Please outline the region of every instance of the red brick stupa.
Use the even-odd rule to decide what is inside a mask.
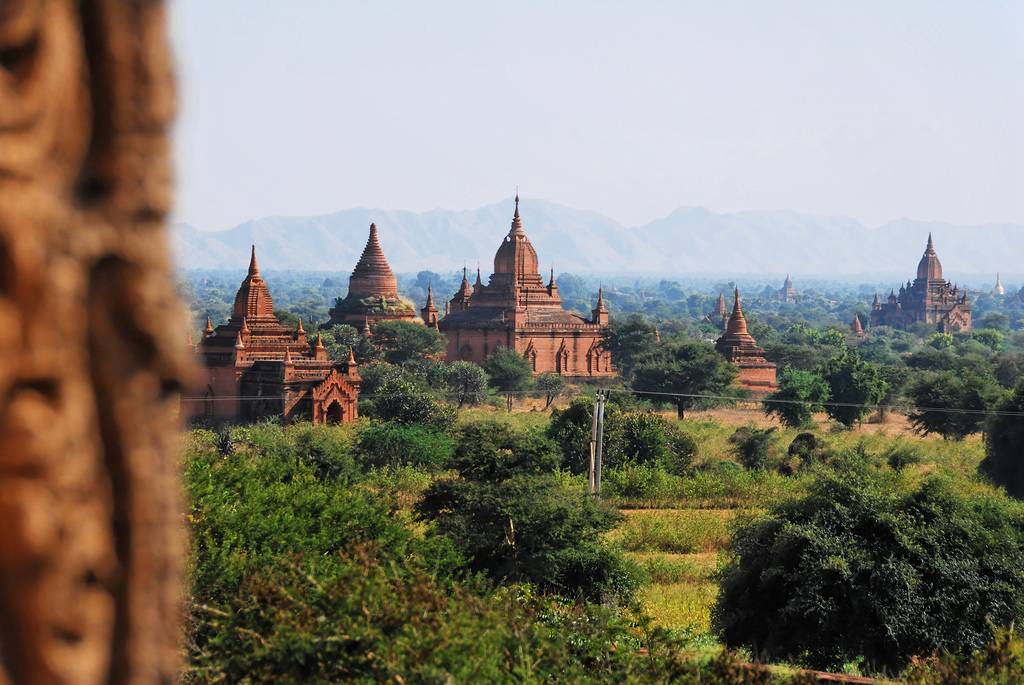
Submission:
[[[734,306],[724,334],[715,342],[716,349],[731,363],[740,368],[735,384],[755,395],[764,395],[777,390],[776,365],[766,360],[763,349],[758,347],[756,341],[750,334],[742,311],[739,291],[736,287]]]
[[[202,341],[196,345],[196,351],[205,370],[206,384],[199,397],[184,400],[185,413],[193,418],[210,422],[251,421],[278,416],[287,423],[298,420],[308,420],[317,423],[337,423],[355,420],[360,381],[354,357],[343,363],[334,363],[329,360],[320,335],[309,341],[300,320],[294,331],[280,324],[274,313],[270,292],[260,274],[254,246],[248,272],[237,293],[231,316],[227,323],[215,328],[208,317]]]
[[[344,299],[338,298],[330,313],[330,324],[349,324],[361,329],[380,320],[401,320],[412,321],[416,316],[414,305],[399,297],[396,278],[389,265],[380,243],[376,225],[371,222],[369,235],[365,248],[350,277],[348,294]]]
[[[571,377],[608,377],[616,375],[609,354],[601,345],[609,314],[599,289],[597,304],[589,318],[564,310],[552,270],[549,282],[545,284],[539,271],[538,257],[524,230],[519,211],[519,198],[517,194],[511,229],[500,245],[494,259],[494,272],[485,286],[478,273],[476,285],[470,286],[465,269],[461,286],[447,305],[447,314],[440,322],[440,330],[448,336],[447,359],[482,363],[495,348],[504,347],[521,352],[530,362],[534,373],[552,372]]]

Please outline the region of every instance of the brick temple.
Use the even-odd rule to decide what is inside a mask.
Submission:
[[[751,392],[754,396],[763,396],[778,389],[776,375],[777,368],[775,364],[766,360],[764,350],[758,346],[752,335],[748,332],[746,322],[742,310],[739,290],[736,288],[733,309],[727,323],[725,332],[715,343],[716,350],[739,369],[736,385]]]
[[[396,278],[384,254],[379,238],[376,223],[371,223],[367,243],[350,277],[348,293],[345,298],[339,298],[329,312],[331,324],[350,324],[361,330],[372,327],[378,320],[396,320],[413,321],[416,316],[414,306],[399,296]]]
[[[884,303],[875,295],[869,322],[870,326],[889,326],[905,330],[909,325],[920,322],[934,325],[937,330],[943,332],[966,332],[971,330],[972,324],[971,304],[966,289],[962,291],[956,286],[943,279],[942,267],[934,247],[932,237],[929,233],[926,249],[918,265],[916,279],[901,286],[898,294],[892,290]]]
[[[589,318],[564,310],[552,270],[549,282],[545,284],[539,270],[538,257],[523,228],[517,193],[511,229],[498,249],[494,259],[494,271],[485,286],[478,271],[475,285],[470,286],[465,269],[460,288],[447,304],[447,313],[438,324],[448,339],[447,359],[482,363],[491,352],[500,347],[517,350],[529,360],[535,374],[549,372],[571,377],[611,377],[616,375],[609,354],[601,345],[609,315],[603,300],[603,291],[599,290],[596,305]],[[428,322],[428,308],[424,308],[424,320]]]
[[[783,285],[778,291],[777,296],[780,301],[788,303],[796,303],[798,295],[790,274],[787,274]]]
[[[347,363],[335,363],[329,360],[320,335],[310,341],[300,320],[294,330],[283,326],[273,313],[273,302],[268,288],[260,274],[254,246],[248,271],[236,295],[231,316],[227,323],[214,327],[209,317],[201,340],[195,349],[204,368],[205,387],[198,398],[185,400],[185,413],[195,419],[213,423],[254,421],[278,416],[286,423],[303,420],[319,423],[339,423],[354,420],[357,416],[357,401],[361,382],[354,357],[350,354]]]

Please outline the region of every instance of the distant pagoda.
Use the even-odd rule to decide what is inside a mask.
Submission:
[[[889,326],[905,330],[909,325],[920,322],[934,325],[937,330],[943,332],[969,332],[972,326],[972,307],[967,291],[960,289],[943,278],[942,266],[935,249],[931,234],[929,233],[926,249],[918,265],[916,279],[901,286],[898,295],[893,289],[884,303],[875,295],[870,316],[870,326]]]
[[[755,395],[764,395],[777,390],[776,364],[766,360],[764,350],[758,346],[754,338],[748,331],[746,322],[742,310],[739,289],[735,288],[733,309],[727,324],[725,332],[715,343],[716,350],[740,370],[735,384]]]
[[[1005,295],[1005,289],[1001,281],[1000,275],[997,271],[997,276],[995,285],[991,293],[992,296],[1001,296]]]
[[[794,303],[797,301],[797,292],[790,274],[787,274],[783,286],[778,292],[778,299],[783,302]]]
[[[398,320],[411,321],[416,318],[414,306],[401,298],[398,293],[397,280],[388,263],[380,243],[376,225],[371,223],[367,243],[350,277],[348,294],[344,299],[339,298],[329,312],[331,324],[347,324],[355,326],[361,330],[381,320]]]

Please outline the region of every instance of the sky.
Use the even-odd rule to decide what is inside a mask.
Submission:
[[[262,216],[321,214],[352,207],[417,210],[474,208],[509,197],[518,185],[524,195],[600,212],[626,225],[641,225],[685,205],[720,211],[783,209],[853,217],[873,226],[902,217],[970,224],[1024,219],[1024,2],[917,0],[690,2],[572,0],[499,2],[288,0],[175,0],[169,4],[181,95],[176,130],[177,208],[172,219],[214,231]]]

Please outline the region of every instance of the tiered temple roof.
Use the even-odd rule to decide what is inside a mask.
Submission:
[[[749,333],[742,309],[739,289],[735,288],[733,309],[728,321],[725,332],[716,342],[716,349],[730,362],[739,367],[738,385],[754,393],[763,394],[776,390],[776,365],[766,360],[764,350],[758,346],[753,336]]]
[[[384,254],[375,223],[371,223],[367,243],[350,277],[348,293],[344,299],[339,299],[330,311],[331,324],[345,323],[359,326],[386,319],[413,320],[416,315],[413,306],[398,295],[397,280]]]
[[[447,304],[447,315],[441,320],[440,329],[448,335],[448,358],[481,361],[496,347],[510,347],[523,353],[533,361],[535,372],[552,371],[568,375],[614,375],[607,354],[600,346],[601,335],[608,322],[608,311],[604,304],[602,289],[598,294],[598,302],[589,319],[563,309],[553,271],[546,285],[539,271],[539,258],[524,229],[517,194],[511,227],[495,254],[493,273],[485,285],[478,272],[476,285],[471,288],[465,270],[460,288]]]

